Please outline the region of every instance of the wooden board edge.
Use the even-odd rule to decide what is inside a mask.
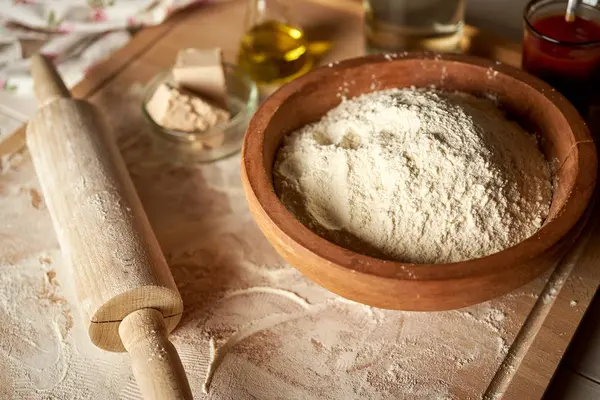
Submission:
[[[585,252],[593,245],[589,243],[592,233],[600,227],[600,219],[594,217],[600,207],[598,199],[600,191],[598,187],[594,197],[579,225],[578,230],[573,233],[577,239],[568,251],[558,260],[553,272],[544,286],[528,316],[523,323],[508,352],[497,371],[484,395],[484,399],[519,398],[523,396],[522,390],[525,386],[529,391],[527,399],[541,399],[556,372],[561,361],[600,285],[600,274],[590,271],[590,264],[583,262]],[[572,319],[574,324],[567,326],[560,335],[561,339],[550,355],[543,347],[539,333],[546,326],[551,325],[556,326],[564,316],[560,314],[559,308],[568,309],[571,300],[562,289],[581,285],[577,277],[589,275],[586,283],[588,290],[577,296],[578,312],[574,312]],[[536,370],[537,386],[525,381],[528,372],[524,369],[534,364],[538,358],[554,357],[551,370]]]
[[[91,67],[82,81],[75,85],[71,90],[73,97],[84,99],[90,97],[102,87],[115,77],[133,61],[164,37],[172,29],[176,26],[177,22],[183,18],[184,13],[178,13],[164,23],[153,27],[149,27],[142,30],[131,39],[126,45],[119,49],[108,58]],[[0,157],[14,153],[22,149],[26,144],[26,124],[25,124],[0,141]]]
[[[154,27],[150,27],[142,30],[137,34],[124,46],[119,49],[108,58],[95,65],[89,70],[84,79],[71,89],[72,97],[83,98],[88,98],[117,75],[133,61],[163,37],[174,27],[174,17],[165,23]]]
[[[551,296],[551,291],[560,289],[574,280],[573,275],[577,267],[564,269],[558,266],[540,293],[536,302],[518,334],[509,351],[488,387],[483,398],[487,400],[506,398],[511,399],[524,398],[523,388],[527,387],[527,399],[541,399],[555,374],[562,359],[584,315],[584,311],[575,315],[575,328],[564,333],[550,356],[541,345],[540,330],[557,319],[557,313],[555,305],[559,302],[564,303],[570,301],[558,295],[551,304],[544,304],[545,296]],[[524,366],[530,367],[541,355],[557,357],[557,363],[552,362],[552,368],[548,370],[536,369],[536,385],[531,384],[531,377],[525,377],[529,373]],[[587,310],[594,295],[584,298],[579,297],[579,304],[582,310]],[[598,288],[598,280],[594,287]],[[563,282],[559,286],[557,282]]]
[[[560,363],[564,357],[570,344],[578,329],[597,291],[600,287],[600,279],[596,278],[593,282],[588,282],[590,290],[589,296],[583,297],[579,296],[577,300],[578,308],[582,311],[577,313],[572,318],[575,323],[574,328],[562,332],[562,337],[564,345],[554,349],[554,355],[558,360],[553,369],[549,371],[537,370],[538,380],[542,389],[534,393],[535,397],[530,397],[533,399],[542,399],[544,394],[559,368]],[[571,300],[562,296],[560,294],[552,304],[548,313],[543,323],[543,326],[552,325],[556,325],[560,320],[558,308],[559,304],[567,305]],[[522,365],[526,363],[530,365],[536,363],[535,359],[547,352],[541,347],[539,335],[536,335],[528,351],[523,358],[521,362]],[[524,372],[519,369],[505,393],[506,398],[518,398],[520,390]],[[563,285],[579,284],[575,277],[579,269],[583,268],[576,264],[574,268],[568,275]],[[539,381],[540,377],[544,382]],[[546,292],[542,292],[541,297]]]

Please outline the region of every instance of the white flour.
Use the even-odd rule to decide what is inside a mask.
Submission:
[[[342,103],[319,121],[301,128],[285,138],[275,164],[275,185],[281,200],[307,226],[321,235],[339,244],[371,255],[418,263],[454,262],[488,255],[512,246],[532,235],[540,228],[548,212],[552,195],[550,168],[538,148],[535,137],[510,120],[491,102],[468,95],[406,89],[392,89],[364,95]]]

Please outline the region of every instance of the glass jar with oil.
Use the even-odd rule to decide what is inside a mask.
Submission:
[[[285,16],[284,6],[276,0],[250,0],[245,23],[245,33],[241,40],[238,59],[238,63],[258,84],[281,84],[289,81],[309,71],[315,62],[309,51],[309,47],[303,30],[290,22]]]

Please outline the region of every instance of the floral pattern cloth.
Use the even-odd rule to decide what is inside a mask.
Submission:
[[[24,39],[33,39],[47,41],[40,50],[54,61],[68,86],[72,86],[85,76],[85,71],[100,60],[128,42],[131,28],[160,24],[175,12],[193,4],[203,3],[208,0],[38,0],[0,0],[0,90],[18,95],[32,95],[32,82],[28,70],[28,61],[24,59],[20,41]]]

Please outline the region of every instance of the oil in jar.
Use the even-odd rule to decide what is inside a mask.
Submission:
[[[267,19],[251,25],[241,40],[238,59],[238,63],[257,83],[270,84],[285,83],[309,71],[314,63],[313,58],[309,51],[308,45],[303,30],[283,20]],[[259,12],[261,7],[259,3]]]

